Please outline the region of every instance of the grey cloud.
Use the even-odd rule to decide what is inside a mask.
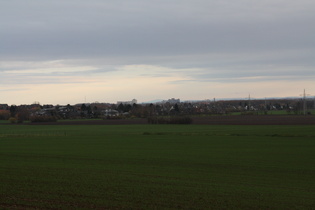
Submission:
[[[225,80],[229,78],[232,80],[234,79],[236,80],[240,78],[252,78],[255,80],[254,78],[259,78],[259,80],[263,79],[268,80],[274,79],[283,80],[306,80],[311,78],[315,78],[315,75],[313,69],[303,69],[303,67],[291,67],[287,69],[279,69],[276,71],[271,67],[264,67],[266,68],[255,69],[237,70],[233,69],[227,70],[205,70],[202,72],[198,72],[198,74],[189,74],[191,78],[194,78],[195,80],[202,81],[214,80],[221,81]],[[303,74],[300,73],[303,72]]]
[[[2,79],[1,77],[0,80],[1,85],[9,85],[36,84],[40,85],[41,84],[64,84],[83,83],[88,83],[87,81],[73,80],[70,78],[61,78],[57,76],[45,76],[37,74],[31,74],[33,75],[27,74],[23,75],[17,75],[7,76]]]
[[[310,76],[312,77],[301,75],[291,76],[293,75],[287,76],[282,76],[284,75],[278,76],[256,76],[249,77],[248,75],[244,75],[244,77],[240,76],[233,76],[233,75],[230,77],[226,76],[212,77],[199,78],[195,79],[185,80],[174,80],[169,82],[169,84],[184,85],[200,83],[208,83],[210,84],[214,82],[221,83],[246,83],[273,81],[282,81],[293,82],[297,80],[308,81],[313,81],[315,78],[315,76]]]
[[[148,54],[154,56],[162,55],[206,53],[221,51],[234,51],[285,48],[283,49],[314,46],[313,36],[315,32],[312,26],[315,15],[303,10],[304,14],[297,12],[303,9],[285,9],[287,5],[294,4],[290,0],[284,6],[276,3],[258,4],[262,7],[256,6],[248,1],[242,1],[218,3],[214,1],[149,1],[134,1],[130,2],[118,1],[114,3],[106,1],[50,1],[43,3],[39,1],[29,1],[25,4],[18,1],[5,2],[1,10],[1,23],[2,29],[1,47],[0,55],[32,56],[63,57],[80,57],[134,55],[142,56]],[[275,4],[279,8],[271,8]],[[296,5],[303,5],[303,1]]]
[[[277,78],[284,76],[294,77],[302,79],[314,76],[314,72],[310,69],[315,66],[314,54],[315,50],[315,30],[313,26],[315,19],[315,2],[310,0],[292,1],[269,0],[263,1],[238,0],[232,1],[197,0],[151,1],[140,0],[128,1],[104,1],[98,0],[84,1],[78,0],[56,1],[49,1],[31,0],[27,1],[11,0],[1,2],[0,13],[0,60],[44,60],[67,59],[93,63],[97,66],[97,70],[82,72],[59,72],[54,75],[83,75],[96,74],[115,70],[114,66],[132,64],[148,64],[172,67],[180,69],[191,78],[199,80],[233,78],[259,76],[263,77],[267,76]],[[195,73],[184,70],[188,68],[199,68],[205,70]],[[166,75],[166,72],[153,74],[147,73],[153,77]],[[108,64],[112,65],[110,70],[103,66]],[[2,71],[11,69],[2,67]],[[59,82],[54,79],[52,82]]]

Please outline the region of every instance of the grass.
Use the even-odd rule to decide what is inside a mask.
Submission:
[[[268,209],[315,209],[315,183],[315,126],[212,126],[190,125],[141,125],[107,126],[42,126],[20,125],[0,125],[0,208],[13,209],[46,209],[50,208],[75,209],[107,208],[112,209]]]

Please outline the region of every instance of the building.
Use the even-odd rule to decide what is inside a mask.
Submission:
[[[121,104],[126,105],[130,105],[137,104],[137,100],[135,99],[134,99],[130,101],[117,101],[117,105]]]
[[[161,101],[160,104],[167,104],[165,103],[174,104],[179,104],[180,103],[180,99],[171,98],[171,99]]]

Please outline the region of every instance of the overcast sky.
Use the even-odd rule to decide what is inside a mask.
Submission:
[[[315,0],[309,0],[178,0],[117,0],[113,1],[101,0],[0,0],[0,103],[17,104],[30,104],[36,101],[42,104],[72,104],[85,102],[112,102],[135,99],[142,102],[158,99],[178,98],[185,100],[224,98],[246,98],[249,94],[254,98],[299,96],[305,88],[308,94],[315,96]]]

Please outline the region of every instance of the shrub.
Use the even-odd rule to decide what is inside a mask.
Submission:
[[[171,117],[170,120],[170,124],[191,124],[192,122],[192,118],[188,117]]]
[[[102,118],[104,119],[102,120],[115,120],[122,119],[125,117],[121,116],[106,116]]]
[[[7,120],[9,120],[9,122],[13,124],[17,122],[17,119],[13,117],[11,117]]]
[[[0,110],[0,120],[8,120],[10,117],[10,111],[8,110]]]
[[[32,116],[31,118],[30,116],[30,120],[32,123],[43,122],[55,122],[57,121],[56,117],[50,116]]]
[[[29,120],[30,114],[28,110],[24,109],[20,109],[17,114],[18,122],[18,123],[22,123],[26,120]]]

